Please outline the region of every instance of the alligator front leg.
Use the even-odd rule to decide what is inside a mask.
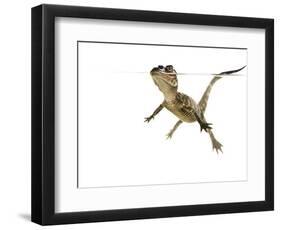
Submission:
[[[200,126],[200,131],[205,130],[207,133],[208,131],[209,130],[213,128],[209,126],[213,124],[209,123],[207,123],[204,118],[204,116],[202,120],[196,112],[194,114],[196,118],[196,119],[198,122]]]
[[[163,105],[161,103],[153,113],[151,116],[145,118],[145,122],[150,122],[151,119],[155,119],[153,118],[163,109]]]
[[[172,138],[172,136],[173,134],[182,122],[183,121],[179,120],[170,131],[166,136],[167,136],[167,139]]]

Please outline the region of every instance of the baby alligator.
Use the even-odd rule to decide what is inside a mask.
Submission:
[[[201,131],[204,130],[209,134],[212,144],[213,150],[215,149],[217,153],[220,151],[222,152],[222,144],[216,140],[212,131],[211,123],[207,122],[204,116],[210,92],[215,82],[220,79],[224,75],[235,73],[245,68],[245,66],[239,69],[223,72],[214,76],[205,91],[199,103],[196,103],[194,99],[184,94],[177,91],[178,87],[177,73],[171,64],[165,67],[160,65],[152,69],[150,73],[154,82],[159,89],[164,95],[164,100],[156,109],[151,116],[145,118],[145,122],[149,122],[153,118],[165,107],[167,109],[180,119],[177,122],[167,135],[167,138],[171,138],[176,129],[178,128],[181,123],[186,122],[190,123],[196,121],[199,123]]]

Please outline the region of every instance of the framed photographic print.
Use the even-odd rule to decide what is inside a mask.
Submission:
[[[199,215],[273,210],[274,204],[273,170],[274,132],[274,24],[272,19],[237,17],[100,8],[50,5],[40,5],[32,9],[32,221],[44,225]]]

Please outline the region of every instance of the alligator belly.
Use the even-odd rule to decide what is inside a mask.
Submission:
[[[196,121],[196,118],[193,114],[189,115],[188,116],[180,112],[175,112],[174,114],[181,120],[185,122],[191,123]]]
[[[187,123],[195,122],[196,120],[196,118],[194,114],[193,113],[187,114],[183,112],[178,108],[176,107],[178,106],[169,105],[164,106],[172,113],[177,117],[184,122],[189,122]]]

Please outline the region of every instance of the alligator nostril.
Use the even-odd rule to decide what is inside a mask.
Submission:
[[[163,65],[159,65],[158,68],[160,69],[164,69],[164,66]]]

